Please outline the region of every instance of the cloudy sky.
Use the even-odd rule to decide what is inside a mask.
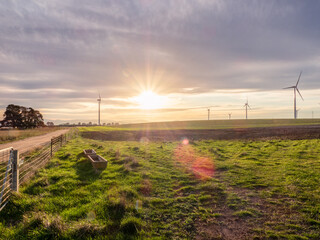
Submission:
[[[33,107],[42,111],[46,121],[52,120],[57,123],[66,122],[97,122],[97,98],[100,91],[102,99],[102,122],[133,122],[206,119],[207,115],[206,107],[211,105],[212,119],[226,119],[231,112],[233,118],[244,118],[244,104],[247,98],[252,109],[249,114],[249,118],[291,118],[293,114],[293,91],[281,89],[295,84],[300,72],[303,71],[299,86],[305,101],[298,98],[299,117],[304,118],[316,117],[320,117],[320,44],[320,1],[304,1],[284,0],[280,1],[224,0],[92,0],[88,1],[78,0],[50,1],[40,0],[0,1],[0,108],[2,112],[9,103]],[[145,91],[155,98],[154,109],[145,109],[145,105],[153,105],[152,99],[139,97]]]

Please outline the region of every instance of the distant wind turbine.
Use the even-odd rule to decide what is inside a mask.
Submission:
[[[99,92],[99,98],[97,99],[98,103],[98,125],[100,126],[101,125],[100,122],[100,111],[101,97]]]
[[[251,108],[248,103],[248,98],[247,101],[244,106],[246,109],[245,108],[246,112],[246,119],[248,119],[248,107],[251,111]]]
[[[296,102],[296,91],[298,92],[302,100],[304,100],[297,86],[298,86],[298,82],[299,83],[302,72],[303,71],[301,71],[297,81],[296,85],[290,87],[282,88],[284,89],[288,89],[293,88],[294,90],[294,119],[297,119],[297,115]]]
[[[216,106],[210,106],[204,107],[206,106],[202,107],[195,107],[187,108],[187,110],[203,109],[207,109],[208,115],[208,120],[210,120],[210,116],[211,108]]]
[[[232,113],[228,113],[229,119],[230,121]]]

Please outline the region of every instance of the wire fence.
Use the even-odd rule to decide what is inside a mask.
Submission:
[[[56,151],[57,151],[70,140],[78,135],[78,129],[72,129],[67,133],[53,138],[48,142],[44,144],[41,148],[36,150],[32,153],[25,157],[20,159],[18,151],[12,148],[0,150],[0,211],[4,208],[7,203],[13,190],[19,192],[19,186],[25,183],[34,176],[37,171],[45,166],[51,158]]]
[[[8,148],[6,149],[0,150],[0,180],[1,178],[0,185],[0,211],[3,209],[6,204],[9,197],[10,197],[11,189],[10,179],[12,178],[11,166],[12,158],[12,153],[13,149],[12,148]]]

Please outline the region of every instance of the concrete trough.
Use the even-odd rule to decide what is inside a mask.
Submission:
[[[89,159],[91,162],[92,166],[96,169],[103,169],[107,167],[107,165],[108,161],[99,155],[87,155]]]
[[[96,153],[94,149],[84,149],[83,151],[86,156],[91,155],[96,155]]]

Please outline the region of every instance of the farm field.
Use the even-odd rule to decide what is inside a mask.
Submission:
[[[132,141],[101,141],[78,137],[62,148],[57,153],[46,168],[39,171],[37,175],[29,184],[22,187],[20,194],[16,194],[0,214],[0,239],[7,239],[320,239],[320,193],[319,189],[320,177],[320,140],[314,140],[222,141],[205,140],[199,141],[142,142]],[[107,169],[96,173],[81,151],[88,148],[92,148],[109,161]]]
[[[179,141],[185,138],[192,140],[235,140],[233,139],[250,140],[287,139],[295,140],[304,139],[316,139],[320,138],[320,125],[298,125],[294,126],[286,126],[264,127],[238,128],[230,129],[232,128],[222,129],[182,129],[158,130],[154,129],[136,130],[123,130],[117,131],[108,127],[104,128],[99,127],[95,128],[82,128],[81,130],[84,137],[96,140],[117,141]]]
[[[320,125],[320,119],[255,119],[241,120],[237,120],[218,120],[186,121],[162,122],[145,123],[129,124],[124,124],[122,125],[109,127],[105,126],[86,127],[80,128],[79,127],[80,131],[88,131],[92,130],[97,131],[108,131],[131,130],[171,130],[188,129],[192,130],[203,129],[223,129],[246,128],[269,127],[288,126],[311,125]]]
[[[55,127],[47,127],[43,128],[32,129],[22,130],[0,130],[0,144],[24,139],[30,137],[42,135],[48,133],[62,129],[63,128]]]

